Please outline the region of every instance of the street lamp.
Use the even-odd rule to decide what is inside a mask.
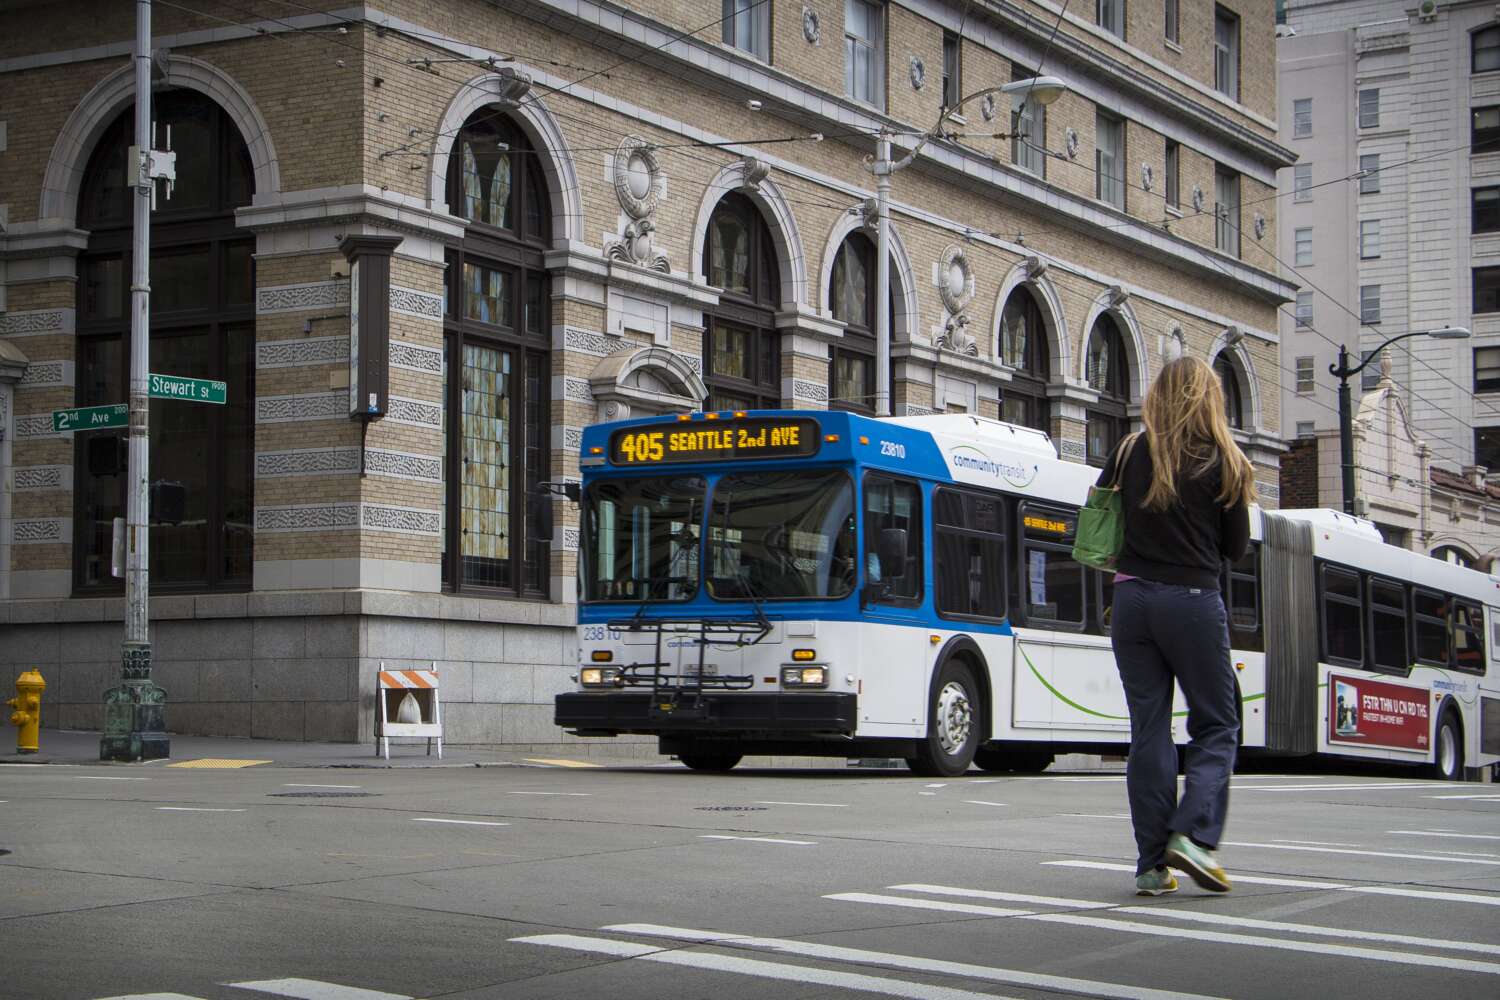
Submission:
[[[961,98],[952,106],[944,108],[934,128],[922,136],[914,148],[898,161],[891,160],[891,133],[884,129],[878,133],[876,157],[869,164],[876,180],[877,226],[877,277],[875,401],[876,416],[891,416],[890,381],[889,215],[890,176],[910,164],[929,140],[944,137],[942,130],[945,121],[968,101],[993,93],[1025,93],[1025,100],[1044,106],[1050,104],[1066,91],[1066,84],[1055,76],[1037,76],[994,87],[984,88]],[[995,137],[1010,137],[1003,133],[996,133]]]
[[[1436,339],[1465,339],[1470,337],[1469,329],[1454,327],[1443,327],[1434,330],[1408,332],[1388,339],[1375,348],[1357,367],[1349,368],[1349,355],[1345,346],[1341,344],[1339,348],[1338,364],[1330,365],[1329,372],[1340,379],[1339,396],[1339,410],[1343,508],[1345,513],[1354,515],[1354,496],[1355,486],[1352,438],[1352,418],[1349,379],[1363,370],[1389,345],[1406,338],[1424,336]]]

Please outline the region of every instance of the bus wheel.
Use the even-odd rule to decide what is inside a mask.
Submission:
[[[677,756],[684,765],[693,770],[716,772],[731,771],[743,758],[743,754],[727,747],[700,747],[681,752]]]
[[[1044,770],[1053,763],[1056,755],[1045,751],[1027,751],[981,748],[975,751],[974,763],[981,770],[994,773],[1036,773]]]
[[[927,735],[920,743],[915,756],[907,759],[908,766],[918,775],[951,777],[963,774],[973,761],[980,738],[982,720],[976,685],[969,668],[960,661],[950,660],[940,670],[927,716]]]
[[[1462,781],[1464,776],[1464,768],[1462,742],[1456,717],[1450,709],[1441,716],[1436,736],[1435,756],[1433,766],[1433,773],[1437,779],[1445,781]]]

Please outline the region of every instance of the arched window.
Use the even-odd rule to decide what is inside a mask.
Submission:
[[[168,90],[155,95],[153,111],[161,135],[170,127],[178,177],[170,199],[160,188],[151,226],[150,371],[226,381],[227,404],[219,406],[158,399],[150,403],[151,483],[150,573],[153,591],[248,589],[252,578],[254,411],[254,236],[235,227],[234,208],[250,204],[255,180],[246,143],[228,116],[209,98],[191,90]],[[104,131],[86,167],[79,195],[78,224],[90,234],[78,266],[76,402],[84,406],[128,402],[130,351],[133,194],[125,185],[127,149],[134,143],[134,108],[130,105]],[[125,431],[75,434],[74,585],[78,592],[110,592],[122,586],[111,574],[112,519],[126,516]]]
[[[709,392],[706,408],[713,410],[775,408],[780,405],[779,335],[773,323],[781,292],[775,245],[762,214],[745,194],[729,193],[716,206],[709,223],[703,266],[709,282],[723,290],[719,304],[706,316],[705,379]]]
[[[548,588],[549,545],[540,535],[540,504],[534,501],[537,485],[548,476],[551,418],[549,394],[550,286],[541,255],[550,245],[551,213],[542,161],[523,132],[493,107],[477,111],[457,134],[449,160],[448,201],[451,211],[469,221],[463,238],[446,249],[444,444],[445,507],[442,572],[448,590],[545,598]]]
[[[1039,306],[1033,293],[1022,286],[1011,293],[1002,312],[1000,335],[1001,361],[1013,370],[1011,380],[1004,385],[1001,414],[1005,421],[1050,432],[1050,407],[1046,392],[1050,369],[1047,334]]]
[[[833,318],[846,323],[845,336],[830,350],[830,408],[873,412],[875,404],[876,255],[874,245],[864,233],[854,232],[846,238],[835,255],[828,294]]]
[[[1117,322],[1109,313],[1098,316],[1089,337],[1086,358],[1088,385],[1099,393],[1099,398],[1087,410],[1087,459],[1091,464],[1102,465],[1120,439],[1128,430],[1127,404],[1130,397],[1129,376],[1122,335]]]
[[[1500,70],[1500,24],[1488,26],[1471,34],[1471,45],[1472,73],[1479,73],[1496,70]]]
[[[1462,549],[1453,545],[1444,545],[1436,548],[1431,552],[1431,557],[1465,567],[1473,567],[1474,559]]]
[[[1218,355],[1214,362],[1213,367],[1219,378],[1224,397],[1227,420],[1232,428],[1241,429],[1244,423],[1242,397],[1238,370],[1226,351]]]

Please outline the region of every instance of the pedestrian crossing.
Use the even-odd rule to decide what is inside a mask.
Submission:
[[[225,983],[221,985],[258,994],[300,1000],[415,1000],[410,996],[315,980],[298,978]],[[101,1000],[204,1000],[187,994],[159,992],[110,997]]]

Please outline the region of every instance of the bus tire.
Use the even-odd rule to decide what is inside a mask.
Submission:
[[[681,752],[676,756],[687,767],[694,770],[712,772],[726,772],[734,768],[743,758],[743,754],[731,748],[711,747],[713,748],[696,748]]]
[[[979,748],[975,752],[974,763],[980,770],[992,773],[1038,773],[1050,766],[1056,758],[1052,752]]]
[[[970,668],[961,660],[949,659],[940,669],[932,688],[927,715],[927,734],[921,741],[914,756],[906,759],[908,766],[915,774],[938,777],[955,777],[966,772],[973,760],[981,739],[983,723],[979,689]]]
[[[1441,714],[1436,733],[1432,771],[1435,778],[1442,781],[1462,781],[1464,777],[1464,765],[1462,735],[1457,716],[1451,708],[1447,708]]]

